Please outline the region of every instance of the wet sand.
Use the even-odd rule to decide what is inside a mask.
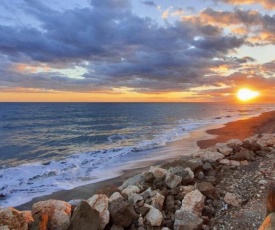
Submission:
[[[78,187],[71,190],[62,190],[46,196],[36,198],[25,204],[15,207],[19,210],[30,210],[33,204],[39,201],[51,199],[55,199],[67,201],[75,199],[87,199],[93,195],[97,191],[107,186],[119,186],[128,178],[138,173],[145,171],[152,165],[156,165],[179,158],[180,156],[187,155],[191,155],[200,148],[206,148],[220,142],[225,142],[228,140],[236,138],[241,140],[252,135],[264,133],[275,133],[275,111],[264,113],[260,116],[238,121],[230,122],[224,125],[220,124],[216,124],[205,127],[192,132],[191,132],[189,136],[181,140],[170,143],[166,146],[152,150],[143,153],[143,158],[136,161],[134,159],[131,164],[128,162],[123,171],[120,172],[120,176],[103,181]]]
[[[230,122],[223,127],[214,129],[207,130],[206,132],[211,135],[215,135],[214,139],[203,140],[199,140],[197,143],[200,148],[204,149],[214,145],[217,143],[222,143],[227,141],[231,139],[238,139],[243,140],[244,138],[252,136],[256,134],[269,133],[275,133],[275,111],[273,111],[264,113],[257,117],[253,117],[248,119]]]

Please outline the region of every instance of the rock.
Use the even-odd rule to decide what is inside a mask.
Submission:
[[[176,211],[174,227],[174,230],[200,230],[203,224],[203,220],[194,214],[192,213],[181,210],[177,210],[179,211]]]
[[[188,166],[186,169],[185,167],[185,172],[186,170],[189,174],[190,179],[193,180],[194,178],[194,173]]]
[[[143,215],[143,217],[147,215],[147,214],[150,210],[150,208],[148,207],[143,207],[145,206],[141,207],[137,207],[136,209],[137,213],[139,213],[142,217]]]
[[[261,180],[260,181],[259,179],[258,184],[263,185],[268,184],[268,181],[263,179]]]
[[[180,186],[180,190],[181,192],[185,192],[186,194],[191,192],[195,190],[195,187],[193,185],[190,185],[186,186]]]
[[[230,163],[232,166],[240,166],[241,164],[241,162],[233,160],[231,160]]]
[[[118,192],[114,192],[116,193],[113,193],[110,197],[108,201],[111,202],[119,198],[123,198],[121,194]]]
[[[243,142],[248,141],[251,143],[253,142],[257,142],[258,138],[258,134],[255,135],[244,139]]]
[[[165,181],[168,187],[170,188],[174,188],[178,186],[181,182],[182,181],[182,177],[176,175],[172,173],[167,173],[165,177]]]
[[[187,194],[184,198],[182,202],[182,205],[181,210],[184,211],[190,212],[198,216],[201,216],[202,210],[203,210],[205,197],[203,195],[200,191],[196,189],[196,190],[193,191]]]
[[[214,169],[213,168],[212,166],[209,162],[205,162],[203,165],[203,169],[207,171],[210,170]]]
[[[45,201],[41,201],[36,203],[32,206],[32,215],[34,219],[34,223],[31,228],[32,229],[55,229],[70,222],[71,214],[71,205],[68,203],[63,201],[57,200],[49,200]]]
[[[214,146],[217,148],[218,152],[222,153],[224,156],[227,156],[232,154],[233,153],[233,149],[227,146],[227,144],[222,143],[218,143]]]
[[[213,200],[218,198],[218,193],[217,195],[216,188],[209,182],[202,182],[197,184],[197,188],[202,194],[207,196],[208,198],[213,199]]]
[[[132,193],[139,193],[140,191],[140,190],[137,186],[131,185],[130,184],[127,188],[123,189],[121,193],[124,195],[127,195],[128,196]]]
[[[146,204],[143,206],[150,208],[150,209],[146,216],[145,215],[145,219],[149,222],[151,226],[160,226],[162,222],[163,218],[162,213],[157,209],[150,205]]]
[[[202,169],[202,163],[200,159],[185,159],[185,157],[183,157],[179,160],[174,160],[176,161],[166,163],[161,166],[162,168],[169,169],[172,167],[177,167],[179,166],[185,169],[185,168],[189,168],[194,172],[195,172],[199,169]],[[187,158],[189,158],[188,156]]]
[[[27,230],[33,221],[33,219],[30,211],[25,211],[21,212],[11,207],[1,208],[0,206],[0,229],[4,229],[5,226],[8,230],[10,229],[14,229]]]
[[[120,226],[125,227],[126,227],[130,226],[132,222],[138,218],[138,216],[135,211],[133,205],[131,205],[129,201],[127,201],[122,198],[118,198],[118,199],[112,201],[109,205],[109,209],[112,220],[113,223]]]
[[[108,209],[108,203],[109,201],[107,196],[102,194],[97,194],[95,195],[94,195],[90,198],[87,201],[91,207],[99,212],[100,220],[100,228],[103,229],[104,229],[107,224],[109,223],[110,217],[110,213]]]
[[[131,204],[135,205],[139,202],[144,200],[143,196],[139,195],[141,194],[132,193],[128,196],[128,200],[132,203]]]
[[[113,225],[110,230],[123,230],[125,229],[121,226],[115,225]]]
[[[158,179],[162,178],[166,175],[167,171],[168,170],[159,167],[151,166],[150,168],[150,172],[152,172],[155,178]]]
[[[234,152],[240,148],[243,142],[241,140],[237,139],[232,139],[226,142],[226,143],[228,147],[232,148]]]
[[[140,195],[145,199],[149,198],[147,197],[152,197],[156,195],[157,191],[154,191],[150,188],[148,189],[142,193]]]
[[[240,206],[242,201],[240,196],[239,195],[227,192],[224,198],[224,200],[226,203],[235,207],[239,207]]]
[[[157,189],[161,190],[163,187],[167,187],[167,185],[163,179],[164,178],[158,178],[154,180],[153,183],[152,189],[153,187],[153,189]]]
[[[73,199],[75,200],[71,200],[67,202],[72,206],[76,206],[75,207],[80,205],[80,203],[84,200],[78,199]],[[73,209],[73,208],[72,207],[72,209]]]
[[[151,205],[157,209],[161,211],[162,211],[163,207],[163,205],[165,198],[164,196],[157,192],[155,196],[152,197],[152,203]]]
[[[230,165],[230,160],[227,159],[223,159],[218,162],[221,164],[226,165]]]
[[[262,135],[259,139],[258,137],[257,143],[262,146],[267,147],[271,147],[275,146],[275,136],[274,136],[275,134],[262,134]]]
[[[147,172],[143,172],[142,174],[144,177],[144,181],[147,183],[153,183],[153,182],[155,178],[153,173],[151,172],[145,171]]]
[[[204,151],[203,153],[198,156],[205,161],[214,162],[218,161],[226,157],[222,154],[218,152],[216,152]]]
[[[265,219],[261,226],[260,225],[259,230],[273,230],[275,226],[275,213],[270,213]]]
[[[195,177],[200,180],[203,180],[204,176],[204,173],[201,171],[197,171]]]
[[[216,178],[213,176],[205,176],[205,178],[204,178],[206,181],[211,183],[214,184],[216,183]]]
[[[76,207],[73,214],[72,219],[67,229],[68,230],[99,230],[100,228],[100,221],[99,212],[94,209],[90,208],[92,207],[85,201],[82,201],[79,206]]]
[[[194,177],[194,175],[193,171],[189,168],[185,168],[184,172],[185,170],[185,172],[182,176],[182,184],[186,185],[187,184],[192,181],[193,181]]]
[[[250,161],[248,160],[253,160],[255,156],[255,155],[252,151],[245,149],[241,147],[239,152],[238,152],[234,155],[230,156],[228,159],[240,161],[246,160]]]
[[[166,212],[174,212],[175,206],[174,196],[169,195],[168,197],[167,195],[165,202],[165,206]]]
[[[121,190],[125,189],[126,188],[131,185],[139,186],[140,184],[144,183],[145,179],[144,175],[140,174],[138,174],[126,180],[119,188]]]
[[[168,169],[168,173],[170,173],[174,174],[178,176],[179,176],[183,177],[181,176],[185,175],[186,172],[182,166],[179,166],[175,167],[170,167],[172,168]]]

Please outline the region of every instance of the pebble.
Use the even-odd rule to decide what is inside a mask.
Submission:
[[[259,180],[258,183],[261,185],[267,184],[269,182],[267,180],[261,179],[263,180]]]

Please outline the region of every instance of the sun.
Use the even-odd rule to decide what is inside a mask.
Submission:
[[[247,88],[241,88],[237,93],[237,98],[238,96],[239,100],[244,101],[248,101],[257,97],[258,95],[259,97],[259,92],[251,90]]]

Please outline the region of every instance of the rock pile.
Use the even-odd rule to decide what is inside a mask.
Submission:
[[[217,217],[222,213],[244,205],[255,193],[248,194],[240,192],[235,186],[232,192],[232,183],[224,180],[224,172],[231,172],[237,168],[248,166],[258,158],[275,152],[275,134],[265,134],[260,136],[253,136],[242,141],[234,139],[222,144],[217,144],[213,147],[200,151],[192,157],[182,157],[181,159],[158,166],[151,166],[150,170],[137,175],[127,180],[115,191],[111,194],[103,193],[94,195],[86,201],[81,201],[76,205],[72,205],[66,202],[55,200],[42,201],[33,205],[31,212],[20,212],[12,208],[0,208],[0,229],[51,229],[68,230],[109,229],[113,230],[128,229],[136,229],[140,230],[149,229],[155,230],[178,229],[192,230],[205,229],[215,229]],[[263,181],[256,181],[260,186],[265,185],[267,181],[263,179]]]

